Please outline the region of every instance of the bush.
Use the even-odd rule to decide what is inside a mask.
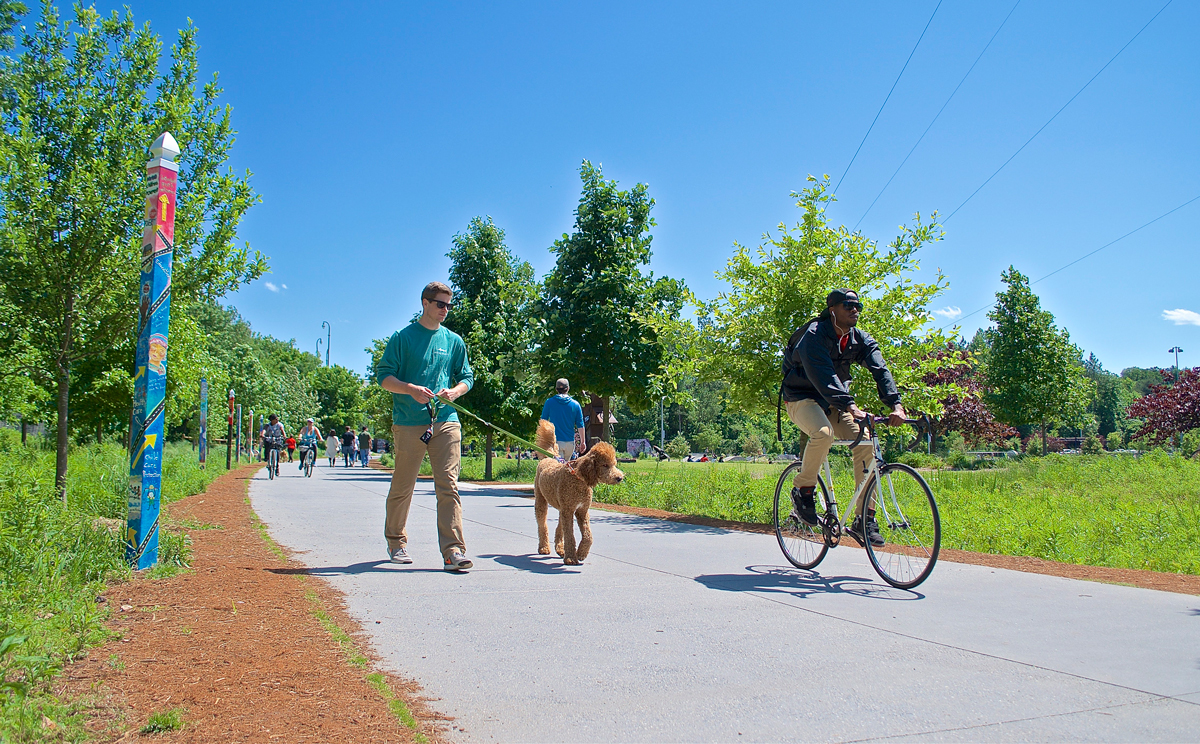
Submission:
[[[680,434],[668,442],[665,448],[666,453],[670,456],[677,459],[685,459],[690,453],[690,445],[687,439]]]
[[[1118,450],[1124,448],[1124,438],[1120,430],[1116,430],[1106,435],[1104,440],[1105,448],[1110,451]]]
[[[946,463],[941,457],[920,452],[905,452],[898,457],[895,461],[908,465],[914,468],[937,469],[946,467]]]
[[[742,443],[741,450],[742,454],[748,457],[757,457],[763,455],[763,446],[761,440],[757,435],[751,434],[746,437]]]
[[[394,467],[394,457],[392,453],[385,452],[380,455],[380,465],[386,468],[390,468]]]
[[[1182,436],[1181,452],[1186,456],[1191,456],[1200,451],[1200,428],[1190,430]]]
[[[1040,434],[1035,433],[1028,438],[1025,443],[1025,454],[1032,456],[1040,456],[1043,454]]]
[[[1095,455],[1102,454],[1104,450],[1102,445],[1098,437],[1094,435],[1086,437],[1081,446],[1081,453],[1089,455]]]
[[[937,450],[940,455],[947,456],[953,453],[966,453],[966,443],[962,434],[958,432],[949,432],[938,439],[937,446]]]

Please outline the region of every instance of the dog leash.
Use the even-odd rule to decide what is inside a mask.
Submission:
[[[444,397],[435,396],[434,400],[436,400],[449,406],[460,413],[464,414],[484,425],[552,459],[558,460],[561,459],[557,453],[552,453],[494,424],[483,419],[464,407]]]

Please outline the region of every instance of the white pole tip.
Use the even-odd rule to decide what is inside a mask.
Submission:
[[[173,161],[180,152],[178,144],[173,136],[168,132],[164,132],[155,140],[151,148],[152,157]]]

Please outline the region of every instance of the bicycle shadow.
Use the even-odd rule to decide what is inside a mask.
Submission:
[[[902,590],[878,583],[871,578],[843,576],[824,576],[816,571],[807,571],[790,567],[752,565],[746,567],[746,573],[701,575],[693,579],[710,589],[735,592],[754,592],[770,594],[782,594],[792,598],[803,599],[816,595],[843,594],[867,598],[894,601],[908,601],[924,599],[925,595],[913,590]]]
[[[321,576],[358,575],[368,573],[392,573],[433,572],[442,573],[443,569],[427,569],[403,567],[385,559],[373,561],[362,562],[345,566],[306,567],[298,568],[267,568],[268,572],[283,575],[306,575]]]

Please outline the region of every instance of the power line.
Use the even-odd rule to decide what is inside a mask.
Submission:
[[[853,229],[857,230],[859,225],[875,205],[927,134],[964,83],[1021,2],[1021,0],[1017,0],[999,26],[944,103],[902,161],[863,214],[856,223]]]
[[[1200,195],[1198,195],[1111,241],[1031,282],[1031,286],[1040,282],[1076,264],[1115,244],[1193,203],[1200,200]],[[995,304],[994,302],[960,317],[948,324],[938,329],[939,331],[951,327],[959,322],[991,308]]]
[[[1119,56],[1174,0],[1167,0],[1166,4],[1144,24],[1120,50],[1094,75],[1044,124],[1023,144],[952,212],[943,220],[943,224],[949,220],[960,210],[1043,131],[1064,110]]]
[[[884,100],[867,131],[834,189],[835,194],[857,157],[895,88],[916,51],[937,12],[943,0],[939,1],[901,70]]]

